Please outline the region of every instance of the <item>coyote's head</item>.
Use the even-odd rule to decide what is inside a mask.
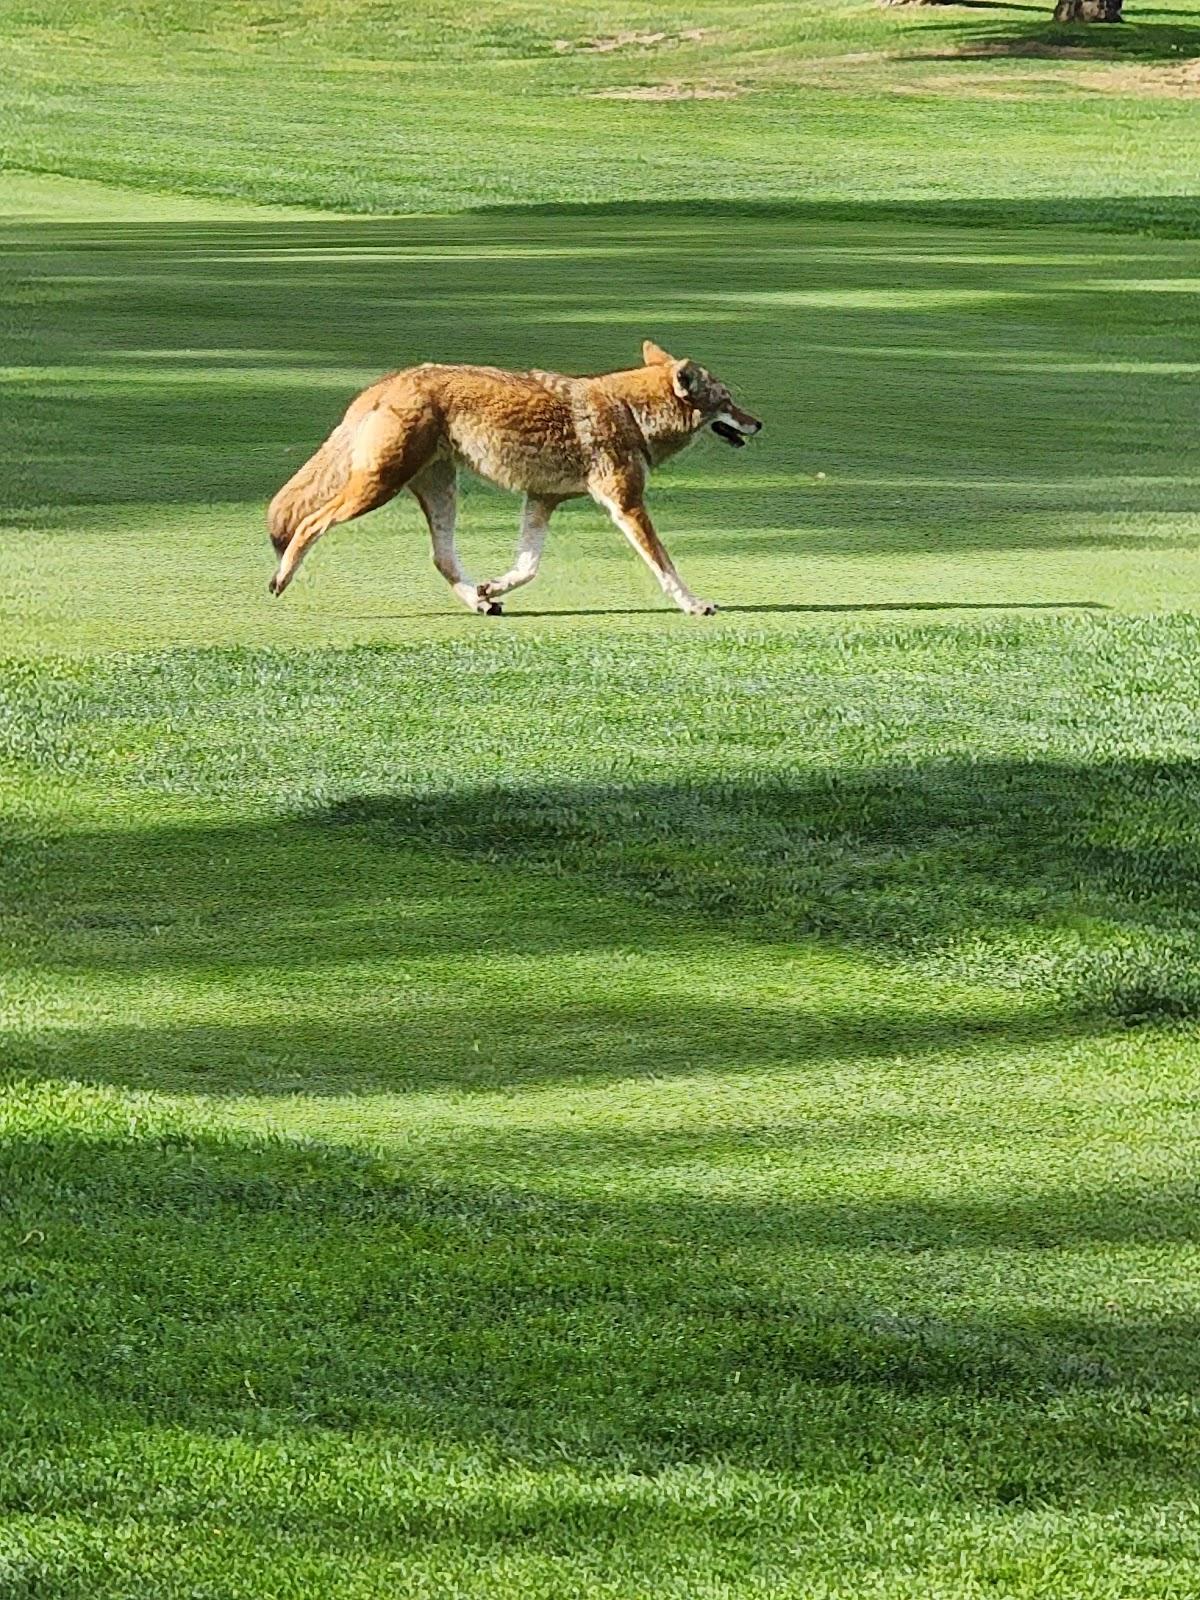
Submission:
[[[690,359],[676,359],[652,341],[646,340],[643,345],[643,358],[647,366],[665,366],[670,368],[673,393],[694,411],[694,427],[709,426],[716,435],[733,447],[743,447],[747,437],[758,433],[764,424],[736,404],[727,386],[708,371]]]

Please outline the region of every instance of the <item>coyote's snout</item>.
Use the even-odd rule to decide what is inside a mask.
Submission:
[[[716,607],[695,597],[682,582],[644,507],[648,471],[687,445],[706,426],[731,446],[741,447],[763,424],[735,403],[727,387],[696,362],[675,358],[647,340],[641,367],[592,377],[570,377],[542,371],[510,372],[492,368],[427,364],[391,374],[359,395],[328,439],[275,496],[267,512],[271,539],[281,559],[269,588],[277,596],[287,587],[310,545],[329,528],[371,511],[406,487],[420,503],[431,532],[434,563],[466,606],[477,612],[498,613],[500,597],[536,576],[551,513],[564,500],[588,495],[602,507],[648,563],[666,594],[685,612],[708,615]],[[514,566],[500,578],[477,584],[464,574],[455,549],[456,481],[459,466],[526,497]]]

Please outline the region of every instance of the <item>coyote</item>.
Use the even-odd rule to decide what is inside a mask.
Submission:
[[[277,596],[286,589],[311,544],[331,527],[373,510],[407,487],[417,499],[429,524],[435,566],[467,607],[476,613],[499,614],[501,596],[535,578],[551,514],[563,500],[588,495],[602,507],[647,563],[666,595],[687,614],[708,615],[717,608],[693,595],[680,578],[644,507],[647,471],[686,446],[705,425],[730,445],[741,447],[763,424],[735,404],[726,386],[690,359],[677,360],[651,341],[644,342],[642,367],[591,377],[570,377],[542,371],[512,372],[486,367],[426,364],[391,374],[359,394],[329,438],[272,499],[267,524],[280,561],[269,588]],[[478,585],[464,574],[455,549],[456,477],[459,464],[525,498],[514,564],[503,576]]]

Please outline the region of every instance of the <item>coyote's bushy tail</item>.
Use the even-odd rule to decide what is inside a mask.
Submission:
[[[303,518],[333,497],[348,479],[355,426],[342,421],[311,458],[305,462],[272,499],[267,512],[268,530],[276,551],[282,554]]]

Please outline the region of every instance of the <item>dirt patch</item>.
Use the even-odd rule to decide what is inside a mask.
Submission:
[[[936,97],[959,99],[984,99],[1022,101],[1034,101],[1062,89],[1064,83],[1077,83],[1077,79],[1046,73],[1015,73],[1005,76],[1003,80],[982,82],[961,78],[927,78],[905,83],[893,83],[886,86],[886,92],[894,95],[923,98]]]
[[[1096,61],[1096,50],[1082,45],[1064,45],[1036,39],[1000,39],[961,46],[943,51],[932,51],[924,55],[899,58],[910,60],[937,60],[960,61],[1016,58],[1092,62]]]
[[[609,36],[600,36],[579,40],[555,39],[551,44],[557,53],[591,53],[604,54],[622,50],[655,48],[660,45],[684,42],[697,42],[706,37],[711,30],[700,28],[693,28],[672,32],[623,31]]]
[[[1094,51],[1085,46],[1059,45],[1037,41],[996,41],[905,59],[962,63],[983,59],[1020,58],[1088,64],[1093,70],[1056,76],[1014,75],[1010,81],[1017,84],[1022,76],[1027,83],[1064,84],[1098,93],[1185,98],[1200,96],[1200,58],[1168,64],[1100,64]]]
[[[745,91],[740,85],[690,84],[672,82],[647,85],[617,86],[589,92],[589,98],[651,102],[660,102],[698,100],[727,100],[735,98]]]
[[[1200,60],[1190,60],[1167,66],[1122,66],[1080,75],[1074,80],[1080,85],[1094,91],[1153,97],[1190,98],[1200,96]]]

